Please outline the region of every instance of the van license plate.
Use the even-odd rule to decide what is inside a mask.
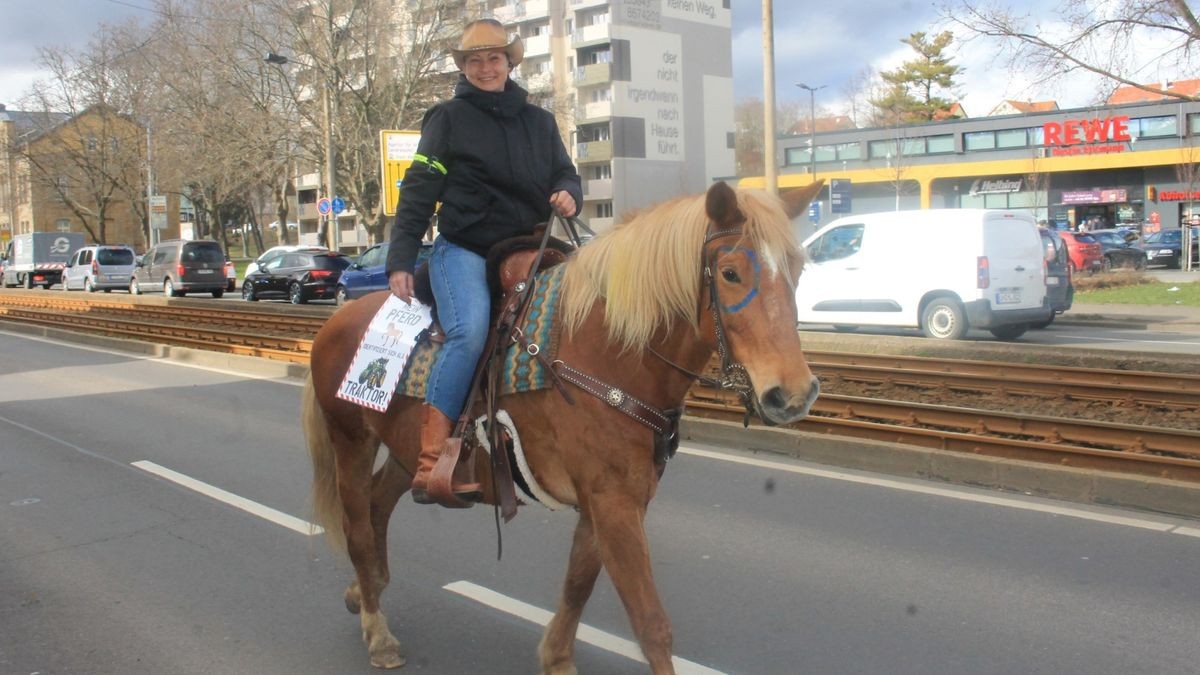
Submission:
[[[199,274],[213,274],[213,270],[209,269],[201,269],[196,271]]]
[[[1021,288],[999,288],[996,294],[996,301],[997,305],[1021,303]]]

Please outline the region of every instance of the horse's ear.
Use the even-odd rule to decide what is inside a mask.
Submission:
[[[726,182],[718,181],[709,188],[706,197],[706,212],[709,219],[719,228],[727,228],[739,225],[745,221],[745,216],[738,207],[736,193]]]
[[[794,219],[803,213],[812,200],[818,196],[823,186],[825,181],[821,179],[807,186],[788,190],[780,194],[785,206],[785,211],[790,219]]]

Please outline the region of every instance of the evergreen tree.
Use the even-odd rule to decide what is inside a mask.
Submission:
[[[915,32],[901,41],[909,46],[917,53],[917,57],[905,62],[897,69],[880,74],[886,85],[881,96],[870,101],[876,110],[876,120],[888,124],[909,123],[936,119],[940,113],[944,114],[949,112],[955,102],[935,94],[951,91],[954,85],[954,78],[961,70],[959,66],[950,63],[950,58],[943,53],[954,37],[948,30],[931,38],[924,32]]]

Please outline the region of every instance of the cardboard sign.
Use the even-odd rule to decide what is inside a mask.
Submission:
[[[386,411],[405,366],[420,334],[432,324],[431,308],[414,300],[411,304],[406,304],[394,295],[389,295],[368,326],[355,356],[337,393],[337,397],[381,412]]]

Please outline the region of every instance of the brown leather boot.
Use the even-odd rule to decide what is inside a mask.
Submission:
[[[422,407],[421,450],[418,458],[417,471],[412,482],[411,489],[414,502],[421,504],[437,503],[450,508],[468,508],[482,497],[482,487],[477,483],[453,484],[450,495],[443,494],[446,486],[442,485],[443,495],[435,499],[430,493],[430,481],[435,468],[446,447],[454,423],[434,406],[426,403]],[[456,461],[458,453],[454,453]]]

